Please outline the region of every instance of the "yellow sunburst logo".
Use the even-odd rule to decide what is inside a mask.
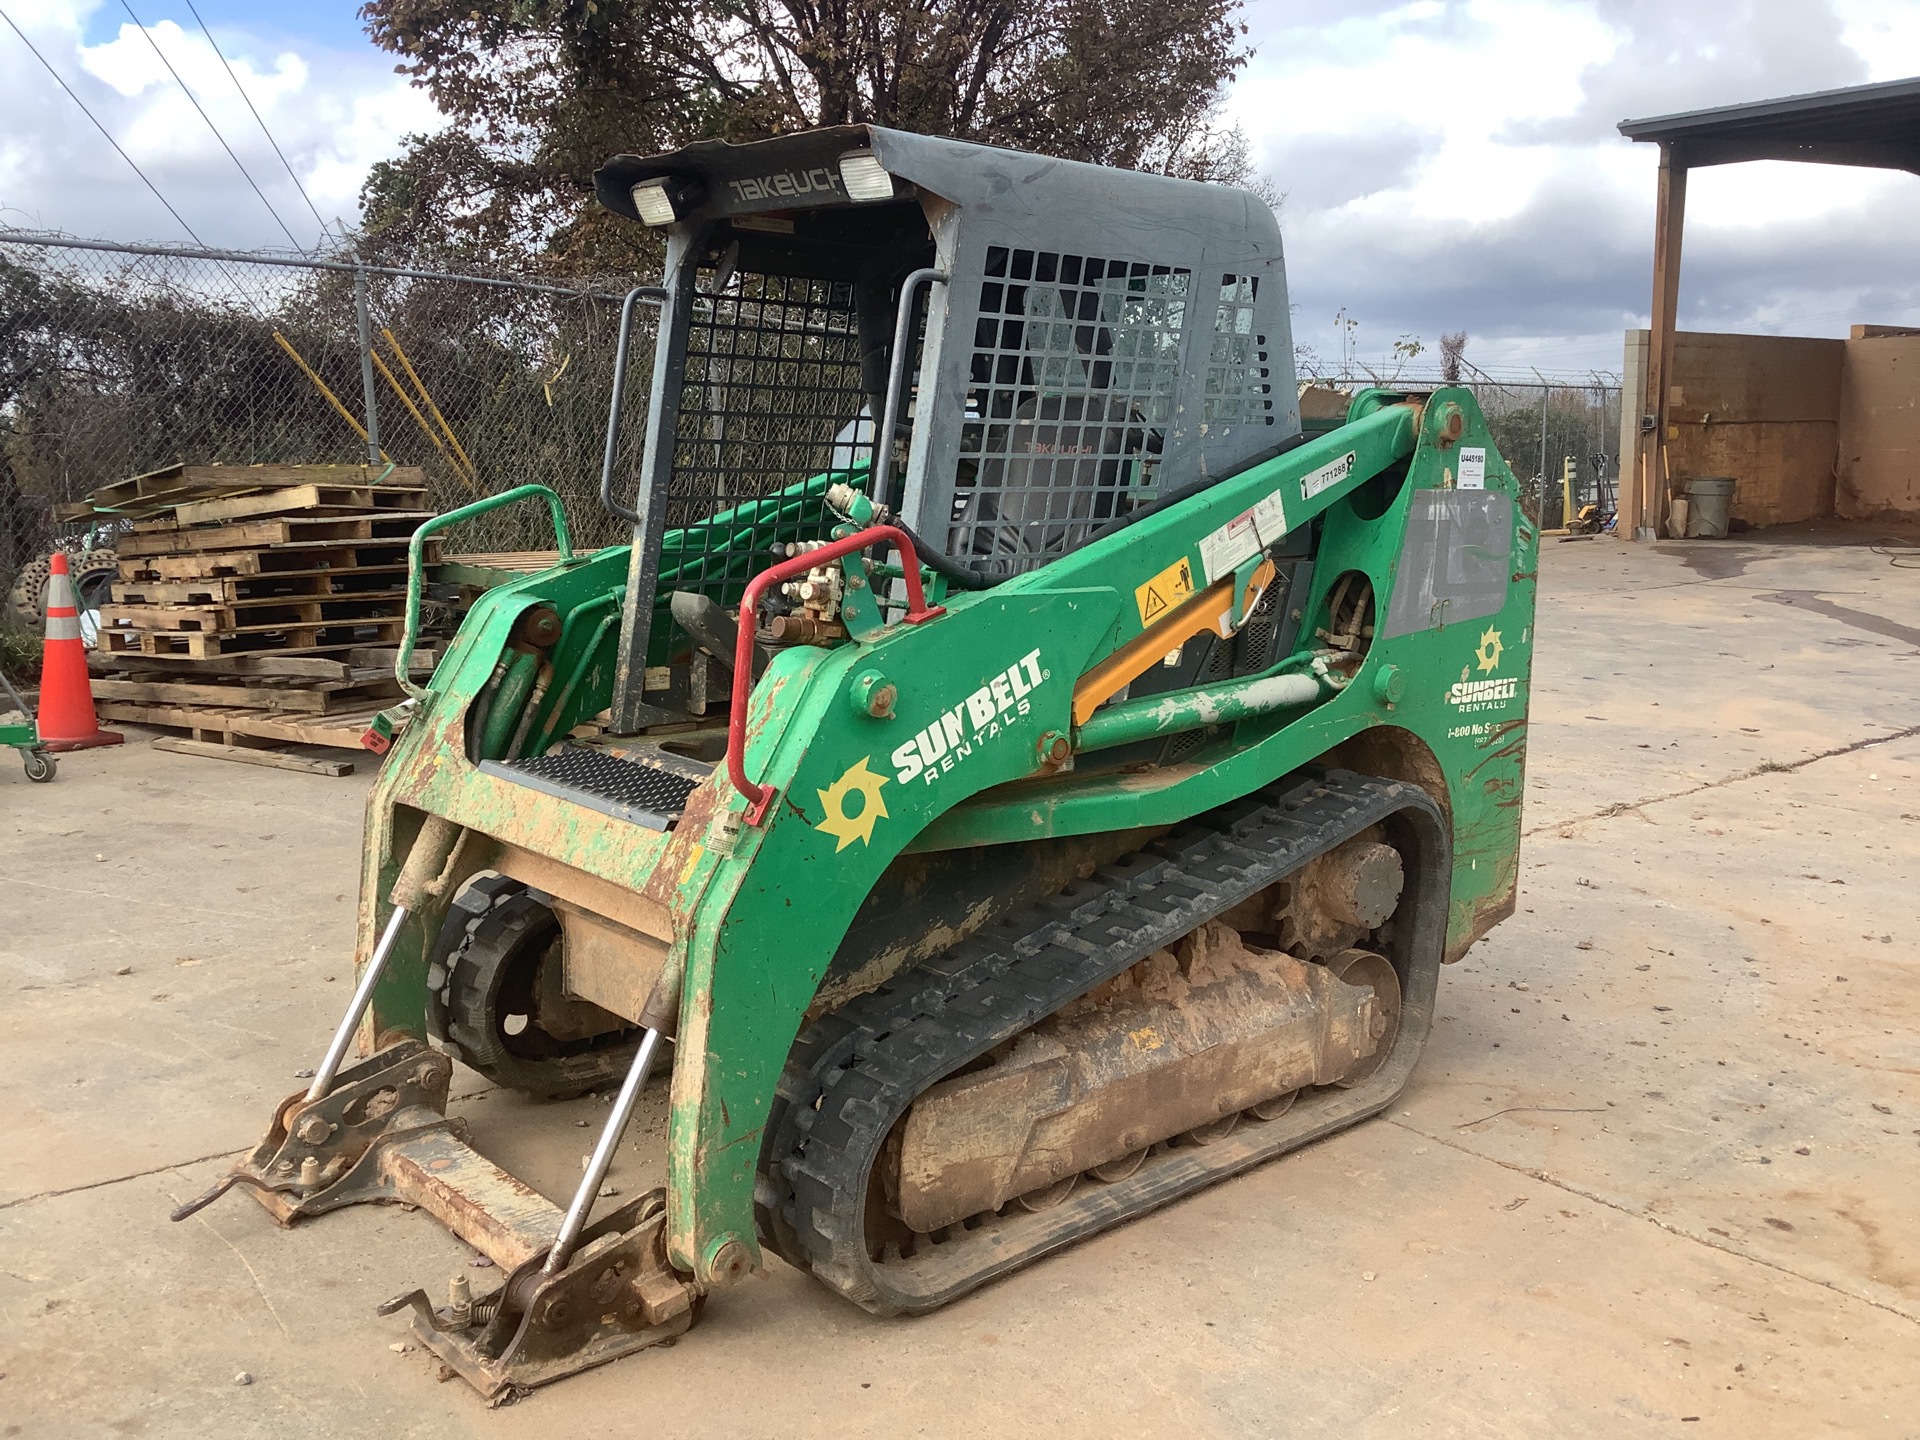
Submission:
[[[817,792],[825,817],[815,828],[836,838],[836,854],[857,839],[869,845],[875,823],[889,815],[879,791],[888,779],[869,770],[867,757],[863,757],[830,786]],[[861,797],[857,811],[849,815],[847,805],[849,796],[856,793]]]
[[[1503,645],[1500,632],[1490,627],[1481,636],[1476,652],[1478,667],[1482,673],[1493,673],[1498,667],[1503,654]]]

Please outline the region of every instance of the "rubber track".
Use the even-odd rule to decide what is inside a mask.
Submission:
[[[927,1087],[1352,835],[1402,809],[1433,807],[1413,786],[1337,771],[1264,801],[1253,800],[1193,823],[1099,871],[1093,878],[1014,914],[815,1022],[797,1041],[778,1089],[762,1176],[762,1224],[779,1253],[863,1307],[882,1314],[930,1310],[1042,1252],[1010,1256],[984,1229],[936,1245],[938,1278],[914,1261],[877,1263],[868,1256],[863,1223],[872,1166],[893,1126]],[[1052,1250],[1161,1202],[1107,1212],[1041,1247]],[[975,1248],[979,1264],[960,1263]]]

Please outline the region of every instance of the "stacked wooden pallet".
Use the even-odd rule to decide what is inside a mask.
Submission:
[[[390,662],[404,625],[409,540],[430,515],[420,471],[340,466],[177,466],[95,492],[89,512],[132,518],[132,531],[116,538],[120,576],[101,611],[94,691],[98,710],[109,719],[180,729],[230,746],[279,742],[353,747],[375,713],[400,697]]]
[[[304,466],[176,467],[166,489],[113,504],[114,487],[95,496],[95,511],[144,514],[117,543],[121,576],[100,616],[101,644],[107,654],[194,660],[265,651],[306,654],[397,643],[404,615],[407,546],[414,529],[431,516],[419,471],[398,471],[379,480],[365,467]]]

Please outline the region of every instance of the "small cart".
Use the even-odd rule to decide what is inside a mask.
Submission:
[[[4,674],[0,672],[0,697],[4,698],[6,708],[18,712],[21,719],[0,719],[0,746],[9,746],[20,750],[27,779],[37,783],[45,783],[55,778],[56,762],[42,745],[32,711]]]

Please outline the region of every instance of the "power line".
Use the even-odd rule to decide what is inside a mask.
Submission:
[[[187,5],[241,96],[319,225],[324,236],[328,224],[320,213],[262,117],[256,108],[212,35],[208,26],[191,0],[186,0]]]
[[[162,193],[155,184],[119,144],[105,126],[93,113],[28,38],[11,16],[0,8],[0,19],[4,19],[35,57],[133,170],[167,211],[198,245],[204,247],[205,243]]]
[[[124,9],[178,85],[234,163],[276,223],[296,249],[301,248],[299,241],[282,219],[175,68],[158,45],[157,40],[131,8],[129,0],[121,0]]]

